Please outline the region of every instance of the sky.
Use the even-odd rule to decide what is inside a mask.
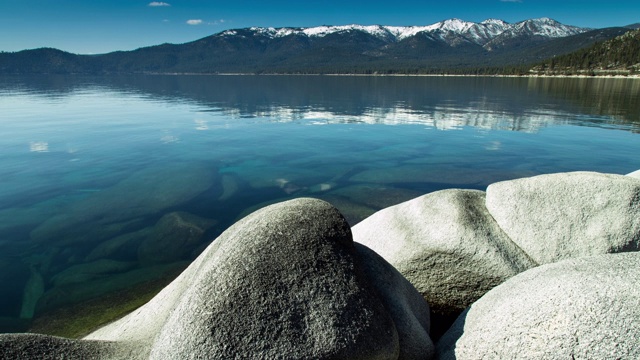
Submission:
[[[183,43],[193,41],[229,29],[257,26],[264,27],[310,27],[324,25],[388,25],[397,26],[428,25],[451,18],[477,22],[490,18],[500,19],[512,23],[533,18],[550,17],[564,24],[585,27],[598,28],[627,25],[640,22],[640,2],[633,0],[453,0],[428,1],[424,0],[235,0],[218,1],[210,0],[176,0],[156,1],[124,0],[0,0],[0,51],[17,51],[42,47],[51,47],[78,54],[97,54],[120,50],[128,50],[165,43]]]

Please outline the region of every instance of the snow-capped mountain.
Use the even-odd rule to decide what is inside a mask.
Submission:
[[[519,68],[586,47],[597,41],[603,41],[628,31],[625,27],[594,30],[564,25],[549,18],[539,18],[511,24],[499,19],[489,19],[478,23],[452,19],[425,26],[344,25],[303,28],[248,28],[228,30],[184,44],[165,44],[127,51],[91,56],[81,56],[50,49],[37,49],[15,53],[0,53],[0,73],[20,74],[25,73],[217,73],[365,73],[436,73],[458,71],[473,73],[493,68]]]
[[[496,19],[488,19],[479,23],[471,22],[453,18],[425,26],[393,26],[371,25],[367,26],[359,25],[324,26],[305,28],[268,28],[254,27],[247,29],[257,34],[262,35],[272,39],[290,36],[300,36],[312,38],[324,37],[332,34],[356,31],[371,35],[387,42],[398,42],[416,35],[421,34],[440,40],[455,46],[461,42],[466,42],[483,46],[498,38],[503,40],[526,36],[550,39],[559,38],[583,33],[591,29],[565,25],[552,19],[546,18],[532,19],[512,24]],[[217,35],[225,37],[237,35],[239,30],[227,30]]]

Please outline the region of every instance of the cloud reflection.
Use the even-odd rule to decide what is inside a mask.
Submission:
[[[560,111],[543,111],[515,113],[475,107],[457,107],[437,106],[419,111],[413,109],[405,108],[400,104],[394,107],[377,108],[369,108],[358,114],[346,114],[320,108],[311,109],[307,108],[299,109],[275,106],[268,109],[261,109],[249,114],[235,109],[225,109],[220,111],[225,117],[233,119],[241,119],[245,118],[262,119],[267,122],[299,122],[306,125],[351,124],[410,125],[421,125],[439,130],[460,130],[466,127],[472,127],[484,130],[501,130],[534,133],[552,125],[568,124],[572,114]],[[196,129],[203,130],[209,129],[204,120],[196,120]]]

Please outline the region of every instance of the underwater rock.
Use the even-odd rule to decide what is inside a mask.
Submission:
[[[194,215],[183,212],[172,212],[162,217],[156,224],[148,236],[143,240],[138,249],[138,258],[140,262],[144,264],[155,263],[164,263],[182,260],[196,248],[203,241],[202,236],[208,228],[214,225],[217,221],[202,218]]]
[[[135,269],[125,272],[114,274],[93,275],[93,280],[82,282],[70,283],[48,289],[38,302],[36,309],[37,314],[66,305],[91,299],[102,296],[106,294],[130,288],[137,284],[161,278],[166,274],[185,267],[185,262],[176,262],[176,263],[156,265]]]
[[[68,268],[52,277],[51,281],[54,287],[58,287],[62,285],[85,282],[106,275],[125,272],[131,270],[138,265],[134,262],[128,262],[106,259],[102,259],[91,262],[75,265]]]
[[[348,198],[340,196],[332,195],[330,192],[325,194],[318,194],[317,198],[327,201],[337,208],[346,219],[350,225],[354,225],[365,219],[374,213],[377,209],[352,201]]]
[[[45,289],[44,280],[42,276],[35,266],[31,266],[30,269],[31,274],[25,286],[21,310],[20,313],[20,318],[27,319],[33,318],[36,306],[38,301],[43,294]]]
[[[496,170],[484,169],[447,168],[446,171],[426,165],[402,165],[388,168],[383,171],[379,169],[366,170],[352,176],[349,180],[353,182],[357,182],[377,184],[429,183],[438,183],[459,186],[474,186],[472,187],[487,186],[493,182],[501,179],[504,174]]]
[[[241,164],[229,167],[223,169],[223,174],[228,174],[236,176],[246,181],[251,188],[256,189],[261,189],[273,187],[280,187],[287,195],[303,189],[305,184],[314,184],[326,181],[325,175],[318,172],[316,167],[310,168],[293,167],[286,165],[276,164],[269,162],[256,163],[254,160],[246,164]]]
[[[132,260],[137,258],[137,250],[141,242],[149,236],[152,231],[153,227],[149,227],[134,232],[125,234],[105,241],[96,246],[85,258],[85,262],[89,262],[105,258],[112,258],[117,255],[125,254]]]
[[[240,186],[236,177],[228,174],[223,174],[221,178],[221,183],[223,191],[221,195],[219,196],[218,201],[224,201],[229,199],[236,195],[240,190]]]
[[[475,303],[459,317],[452,327],[441,339],[437,347],[439,358],[444,360],[453,359],[457,360],[491,358],[500,359],[640,359],[640,348],[638,344],[640,333],[640,253],[636,253],[611,254],[571,259],[540,266],[517,275],[492,290]]]
[[[353,202],[377,209],[381,209],[395,205],[423,195],[423,193],[414,190],[404,189],[378,184],[357,184],[333,190],[328,194],[346,197]]]
[[[495,183],[487,188],[486,204],[491,214],[509,237],[538,263],[551,263],[562,259],[608,253],[638,250],[640,234],[640,180],[628,176],[590,172],[571,172],[543,175]]]
[[[87,241],[96,241],[96,232],[101,239],[112,237],[124,231],[122,226],[112,229],[108,227],[115,223],[124,223],[145,216],[158,213],[165,209],[179,205],[192,199],[212,186],[215,180],[215,170],[207,166],[200,166],[172,165],[168,164],[162,167],[145,169],[133,174],[126,179],[111,187],[98,192],[92,193],[85,198],[70,205],[66,210],[42,223],[30,233],[33,241],[55,243],[62,241],[67,243]]]
[[[317,184],[310,186],[308,190],[309,190],[310,193],[319,193],[326,192],[330,190],[335,188],[338,184],[331,182],[326,182],[318,184]]]
[[[100,341],[90,341],[78,340],[38,334],[0,334],[0,358],[5,359],[34,359],[47,360],[70,359],[95,360],[106,359],[141,359],[132,348],[124,344],[118,344]]]

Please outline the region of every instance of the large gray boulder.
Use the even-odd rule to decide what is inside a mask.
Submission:
[[[566,260],[556,263],[544,265],[517,275],[489,292],[462,314],[437,345],[438,355],[442,359],[543,359],[639,359],[640,315],[640,253],[610,254]]]
[[[549,263],[568,258],[608,253],[638,250],[640,235],[640,180],[629,176],[585,172],[571,172],[537,176],[533,177],[495,183],[487,188],[486,206],[499,225],[509,237],[538,263]]]
[[[389,265],[366,248],[354,246],[348,224],[336,209],[326,202],[313,199],[296,199],[259,210],[233,225],[217,239],[173,282],[148,303],[129,315],[89,335],[86,339],[138,344],[139,356],[157,359],[206,358],[228,358],[240,356],[250,358],[346,358],[361,359],[393,358],[414,359],[431,357],[433,346],[428,335],[428,306],[414,289]]]
[[[380,211],[353,227],[354,241],[365,245],[379,254],[408,279],[425,298],[434,312],[447,315],[459,313],[489,290],[512,276],[537,265],[506,236],[489,214],[484,205],[485,195],[482,191],[457,189],[434,192]]]

